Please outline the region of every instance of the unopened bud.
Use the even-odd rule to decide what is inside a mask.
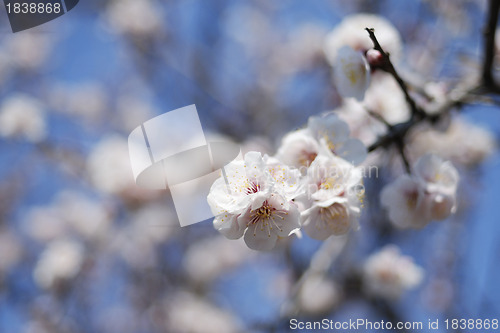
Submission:
[[[366,54],[366,58],[371,67],[378,67],[381,65],[382,65],[383,60],[383,56],[381,52],[377,50],[373,49],[369,49]]]

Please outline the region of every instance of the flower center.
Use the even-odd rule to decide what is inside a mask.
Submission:
[[[255,183],[256,182],[250,181],[248,185],[245,190],[246,194],[251,194],[259,192],[261,188],[260,189],[260,185]]]
[[[266,219],[270,217],[272,213],[272,208],[268,205],[264,205],[255,211],[255,215],[260,219]]]

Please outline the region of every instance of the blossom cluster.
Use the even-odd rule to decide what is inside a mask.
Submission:
[[[208,196],[208,201],[215,216],[214,227],[229,239],[237,239],[243,236],[246,243],[250,248],[258,250],[269,250],[274,248],[278,240],[299,232],[301,228],[312,238],[323,240],[332,235],[343,235],[356,228],[363,195],[361,169],[351,162],[361,162],[366,155],[366,149],[359,140],[349,138],[349,127],[333,113],[318,117],[311,117],[307,128],[291,133],[285,137],[277,154],[271,157],[257,152],[248,152],[242,160],[237,160],[224,168],[225,175],[215,181]]]
[[[332,112],[310,117],[306,127],[286,134],[273,157],[252,151],[226,167],[221,176],[213,185],[208,196],[208,201],[215,216],[214,224],[216,229],[229,239],[243,238],[250,248],[258,250],[271,250],[279,240],[293,234],[301,235],[301,230],[313,239],[324,240],[333,235],[343,235],[358,228],[364,197],[363,176],[360,165],[367,157],[367,145],[373,143],[377,136],[385,134],[392,126],[410,120],[410,112],[405,96],[392,76],[381,69],[388,56],[373,48],[373,43],[364,28],[374,26],[381,47],[397,62],[401,55],[401,38],[395,28],[386,20],[375,15],[361,14],[347,18],[325,37],[324,49],[325,55],[333,70],[333,79],[338,93],[343,98],[341,107]],[[395,226],[401,228],[420,228],[435,220],[443,220],[456,211],[457,203],[458,173],[454,166],[429,150],[425,153],[413,157],[421,157],[415,163],[412,174],[404,174],[383,189],[380,196],[381,205],[387,210],[388,220]],[[444,93],[436,95],[436,100],[444,99]],[[383,163],[372,158],[369,163]],[[351,127],[356,138],[351,137]]]
[[[381,204],[388,209],[390,221],[396,226],[402,228],[410,228],[408,227],[420,228],[426,225],[433,220],[443,220],[456,210],[456,194],[459,176],[457,171],[451,163],[433,154],[426,154],[419,159],[415,165],[414,174],[410,175],[405,174],[396,179],[396,181],[386,186],[381,193]]]

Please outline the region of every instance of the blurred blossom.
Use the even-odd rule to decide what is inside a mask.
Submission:
[[[125,305],[120,304],[106,309],[102,312],[100,314],[98,321],[99,332],[112,333],[120,332],[121,333],[128,333],[137,332],[139,328],[138,327],[140,324],[140,318],[137,318],[137,312]]]
[[[320,116],[309,118],[308,125],[306,129],[291,132],[284,137],[276,156],[279,160],[291,166],[299,168],[304,174],[307,167],[313,162],[320,151],[321,147],[350,162],[358,164],[364,160],[367,154],[366,148],[360,140],[351,138],[348,124],[342,120],[334,113],[330,113]]]
[[[22,70],[35,70],[44,65],[50,54],[55,34],[49,33],[35,32],[31,30],[5,37],[4,46],[7,55],[9,55],[11,66],[17,67]]]
[[[64,236],[66,232],[66,226],[55,207],[32,207],[27,213],[25,217],[25,228],[29,236],[37,240],[44,242],[49,241]]]
[[[21,94],[16,94],[4,99],[0,107],[0,136],[13,138],[14,137],[18,137],[33,142],[38,142],[44,139],[46,135],[46,122],[44,112],[42,106],[39,101],[27,95]]]
[[[435,153],[456,163],[471,167],[480,163],[486,158],[491,155],[496,148],[496,141],[494,135],[484,128],[470,123],[458,117],[452,119],[451,123],[446,131],[441,131],[427,127],[420,127],[414,130],[411,136],[409,147],[409,151],[413,156],[418,157],[428,152]]]
[[[306,169],[300,167],[308,167],[318,155],[320,147],[320,143],[313,137],[308,129],[300,129],[302,130],[293,131],[284,136],[280,147],[276,155],[276,158],[285,163],[296,168],[300,168],[304,173]]]
[[[141,38],[151,36],[152,34],[160,32],[164,24],[164,19],[161,13],[161,8],[157,2],[152,0],[112,0],[108,6],[106,14],[106,19],[112,29],[118,33],[120,33],[134,37]]]
[[[308,123],[308,128],[313,136],[325,147],[335,155],[353,164],[359,164],[366,158],[367,152],[365,147],[360,140],[356,139],[350,138],[350,130],[348,124],[343,121],[334,113],[328,113],[321,116],[314,116],[309,118]]]
[[[105,193],[114,194],[131,195],[140,190],[136,187],[132,172],[128,150],[128,143],[126,138],[118,135],[111,135],[102,139],[94,148],[90,154],[87,161],[87,170],[92,184],[99,190]]]
[[[435,311],[443,312],[453,305],[453,301],[455,296],[455,290],[454,286],[452,282],[445,278],[433,278],[427,285],[423,291],[422,298],[423,300],[429,308]]]
[[[369,257],[364,264],[363,271],[363,286],[366,292],[374,296],[385,298],[389,300],[398,300],[404,292],[417,286],[421,283],[424,273],[423,269],[415,264],[411,257],[401,255],[399,248],[393,245],[388,245],[383,248]]]
[[[270,46],[275,44],[279,39],[267,15],[253,6],[246,4],[244,5],[236,5],[229,8],[226,14],[225,31],[230,38],[244,46],[245,51],[250,58],[261,58],[266,56]]]
[[[169,297],[163,309],[159,309],[160,313],[159,315],[164,324],[167,332],[188,333],[232,333],[241,331],[241,325],[235,317],[229,312],[223,310],[208,302],[208,301],[188,292],[181,291]]]
[[[127,264],[136,269],[142,269],[156,266],[158,262],[158,256],[155,248],[160,244],[166,241],[177,231],[178,227],[177,221],[170,209],[165,204],[152,203],[142,207],[133,214],[128,222],[124,227],[117,231],[115,236],[111,245],[111,249],[119,254],[124,259]]]
[[[368,33],[364,28],[374,28],[376,36],[383,49],[391,55],[391,60],[396,61],[401,57],[402,49],[402,40],[400,34],[390,22],[380,16],[372,14],[356,14],[345,17],[325,38],[324,51],[327,59],[333,67],[336,64],[339,50],[344,46],[349,46],[355,50],[364,53],[373,47],[373,43],[369,37]]]
[[[297,296],[297,303],[302,312],[303,312],[307,315],[311,315],[315,316],[327,314],[329,312],[341,301],[341,292],[335,282],[330,278],[322,274],[314,273],[306,277],[301,287]]]
[[[98,238],[106,235],[109,230],[111,222],[111,215],[107,208],[101,203],[90,199],[80,193],[76,192],[65,191],[60,193],[59,193],[54,206],[57,210],[59,215],[72,229],[85,238]],[[85,215],[81,213],[85,211]]]
[[[118,121],[122,128],[127,131],[131,131],[141,124],[159,114],[161,113],[157,110],[150,104],[142,98],[135,95],[125,94],[120,96],[119,97],[117,103],[117,113]]]
[[[324,240],[333,235],[341,235],[346,234],[349,230],[358,228],[358,220],[361,210],[362,194],[357,192],[357,187],[361,185],[362,177],[361,170],[348,162],[333,155],[328,151],[319,155],[313,162],[307,172],[306,186],[307,190],[306,197],[299,201],[306,207],[301,213],[301,222],[305,232],[311,237],[315,239]]]
[[[255,136],[247,139],[240,144],[241,152],[243,155],[251,151],[257,151],[271,156],[274,152],[274,147],[269,138],[262,136]]]
[[[333,66],[334,68],[333,77],[337,90],[342,97],[347,98],[352,97],[359,101],[363,100],[370,81],[370,68],[363,54],[355,50],[348,46],[343,46],[338,50],[336,60]]]
[[[291,33],[286,41],[275,45],[274,49],[271,55],[269,67],[282,75],[290,75],[309,67],[318,59],[323,56],[322,49],[324,37],[326,34],[326,29],[312,22],[308,22],[299,26]]]
[[[396,226],[402,228],[421,228],[433,220],[443,220],[456,211],[456,194],[459,178],[458,172],[452,164],[435,155],[427,154],[420,158],[415,165],[414,170],[414,175],[402,175],[394,182],[386,186],[382,191],[380,197],[381,203],[388,211],[390,221]]]
[[[49,96],[50,102],[54,109],[70,116],[75,116],[90,122],[95,122],[100,119],[107,110],[109,106],[105,89],[98,83],[86,82],[88,83],[70,84],[56,84],[51,92]]]
[[[299,212],[297,206],[292,200],[298,195],[300,174],[298,170],[292,170],[286,166],[269,161],[267,156],[263,156],[257,152],[250,152],[245,155],[244,160],[234,161],[224,168],[227,175],[227,181],[222,176],[215,181],[208,196],[208,202],[215,216],[214,227],[225,236],[230,239],[237,239],[243,236],[246,244],[251,248],[257,250],[269,250],[274,248],[279,237],[287,237],[299,228]]]
[[[30,236],[40,241],[50,241],[73,233],[74,236],[78,235],[86,239],[90,239],[99,238],[105,235],[109,230],[111,219],[111,212],[101,203],[91,199],[80,193],[72,191],[64,191],[59,193],[53,203],[48,206],[34,207],[29,210],[25,217],[25,229]]]
[[[254,252],[250,251],[241,241],[229,242],[225,237],[216,236],[196,243],[189,247],[184,258],[184,267],[189,278],[196,283],[209,283],[229,270],[240,264],[254,255]]]
[[[61,239],[49,243],[47,247],[42,253],[34,269],[34,278],[38,285],[46,289],[54,287],[60,282],[74,278],[79,273],[84,257],[84,248],[79,243],[69,239]]]
[[[16,234],[5,228],[1,228],[0,231],[0,274],[8,272],[12,266],[14,266],[21,259],[23,252],[23,246],[20,241],[20,240]]]
[[[410,115],[410,111],[404,95],[394,78],[390,74],[379,72],[377,72],[372,75],[372,82],[366,93],[363,104],[365,108],[379,114],[388,122],[392,124],[403,122],[409,119]]]

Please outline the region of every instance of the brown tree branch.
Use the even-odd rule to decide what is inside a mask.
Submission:
[[[487,88],[496,92],[500,92],[500,87],[495,83],[492,72],[495,52],[495,37],[498,18],[498,14],[500,6],[500,0],[490,0],[488,10],[488,17],[485,29],[484,30],[484,59],[482,77],[483,85]]]
[[[385,52],[379,43],[375,35],[373,28],[365,28],[369,35],[374,45],[374,49],[380,52],[382,56],[381,64],[376,67],[392,75],[405,95],[405,98],[412,112],[412,117],[421,116],[424,114],[423,110],[419,107],[409,93],[407,84],[399,75],[391,62],[389,54]]]

